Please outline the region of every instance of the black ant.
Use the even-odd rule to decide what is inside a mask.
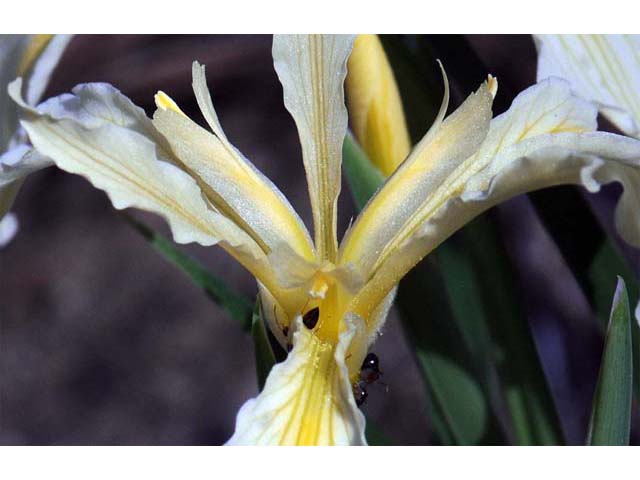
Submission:
[[[307,312],[303,315],[303,323],[310,331],[317,325],[319,318],[319,307],[315,307]]]
[[[307,312],[303,315],[303,323],[305,327],[311,330],[317,325],[319,318],[319,307],[315,307]],[[292,350],[292,344],[289,338],[289,327],[285,325],[282,329],[282,333],[287,340],[287,344],[286,347],[288,353]],[[275,307],[274,309],[274,316],[275,314]]]
[[[353,386],[353,392],[357,406],[360,406],[364,404],[368,396],[367,387],[379,380],[383,373],[379,368],[379,359],[375,353],[370,353],[365,357],[360,370],[360,379]]]

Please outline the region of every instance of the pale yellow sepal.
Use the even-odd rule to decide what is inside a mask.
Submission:
[[[390,175],[407,156],[411,149],[411,145],[399,92],[392,70],[381,43],[377,35],[359,35],[355,40],[353,50],[348,63],[348,73],[345,84],[351,128],[356,138],[371,160],[385,176]]]

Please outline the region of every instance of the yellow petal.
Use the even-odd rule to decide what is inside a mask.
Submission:
[[[354,135],[369,157],[385,176],[389,176],[409,154],[411,146],[401,99],[392,70],[380,41],[376,35],[359,35],[355,40],[353,50],[348,63],[348,73],[345,86],[347,94],[350,124]]]
[[[341,150],[347,126],[347,114],[345,105],[343,84],[346,73],[346,62],[352,46],[352,37],[343,35],[275,35],[273,43],[274,66],[283,86],[285,105],[295,120],[299,133],[313,214],[315,243],[318,259],[335,262],[337,250],[336,224],[337,220],[337,200],[341,185]]]
[[[358,334],[355,319],[350,320],[347,328],[336,343],[322,341],[306,328],[298,316],[294,338],[294,347],[285,361],[275,366],[269,374],[263,391],[256,397],[246,402],[237,415],[235,432],[227,444],[233,445],[366,445],[364,433],[365,419],[355,404],[345,358],[352,342]]]
[[[440,125],[438,120],[416,147],[409,157],[393,174],[367,205],[347,234],[341,246],[340,263],[352,262],[367,279],[384,259],[416,231],[442,199],[434,194],[444,183],[450,181],[450,176],[463,161],[475,152],[485,138],[491,117],[491,106],[493,98],[486,82]]]
[[[538,81],[551,76],[558,76],[568,80],[575,92],[586,99],[597,102],[600,112],[626,134],[640,139],[640,35],[537,35],[535,39],[538,50]]]

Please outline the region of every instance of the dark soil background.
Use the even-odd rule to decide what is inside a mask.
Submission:
[[[86,180],[51,168],[29,177],[14,207],[22,226],[16,239],[0,253],[0,444],[221,444],[232,434],[237,409],[257,391],[251,340],[229,317],[152,250],[119,216],[102,192],[92,189]],[[271,38],[266,36],[88,36],[75,36],[53,78],[47,96],[69,91],[76,83],[91,81],[111,82],[151,115],[155,91],[164,89],[194,118],[200,119],[191,90],[191,62],[195,59],[207,65],[208,82],[223,126],[233,143],[280,187],[308,224],[311,217],[295,125],[282,105],[282,92],[270,59]],[[602,345],[591,309],[526,196],[503,205],[497,211],[511,255],[516,258],[531,322],[569,442],[583,444]],[[374,349],[381,358],[388,390],[372,387],[365,411],[389,437],[401,444],[429,444],[435,442],[424,416],[424,389],[394,312]],[[469,36],[476,53],[507,88],[501,89],[497,103],[498,114],[508,106],[516,92],[535,82],[535,49],[529,36]],[[249,295],[255,295],[254,280],[220,249],[191,246],[186,248],[227,280],[228,284]],[[610,229],[611,205],[618,192],[614,186],[592,199],[604,224]],[[340,222],[343,232],[354,212],[345,184],[340,201]],[[136,212],[138,216],[166,233],[166,226],[155,216]],[[576,245],[590,232],[576,232]],[[628,252],[636,265],[640,265],[638,252]]]

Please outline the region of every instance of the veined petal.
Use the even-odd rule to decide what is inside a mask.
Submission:
[[[340,263],[352,262],[368,278],[377,267],[392,252],[416,231],[443,199],[435,193],[453,180],[452,173],[471,155],[478,149],[488,132],[493,98],[489,82],[484,82],[476,93],[472,94],[462,105],[441,124],[437,121],[410,155],[369,202],[341,243]]]
[[[354,338],[362,333],[362,322],[354,317],[346,320],[347,328],[341,333],[337,344],[321,341],[303,325],[300,316],[296,322],[297,329],[294,335],[294,347],[284,362],[275,366],[269,374],[264,389],[257,397],[246,402],[237,415],[235,432],[227,444],[232,445],[366,445],[364,433],[365,418],[355,404],[349,373],[345,361]]]
[[[90,84],[77,86],[71,94],[53,98],[34,109],[26,105],[20,97],[20,79],[10,86],[12,96],[22,108],[24,116],[22,123],[35,147],[43,154],[52,159],[61,169],[84,176],[96,187],[106,192],[116,209],[136,207],[162,215],[168,222],[177,243],[196,242],[206,246],[218,243],[237,259],[263,283],[270,288],[277,289],[275,277],[261,248],[234,222],[217,211],[206,199],[195,180],[173,163],[165,141],[142,111],[113,87],[106,84]]]
[[[576,93],[586,99],[597,102],[601,112],[622,131],[629,135],[640,139],[640,35],[535,35],[538,52],[538,81],[553,75],[567,79]]]
[[[456,174],[457,180],[445,191],[439,193],[445,200],[416,233],[391,255],[354,300],[353,310],[362,315],[396,284],[398,280],[422,258],[459,228],[486,209],[517,194],[560,184],[582,184],[590,191],[598,191],[600,185],[614,181],[622,183],[624,191],[616,210],[616,224],[623,238],[633,245],[640,246],[640,140],[602,132],[593,132],[597,112],[593,105],[573,95],[568,82],[552,78],[533,86],[518,95],[509,110],[492,121],[490,132],[478,152],[464,163]]]
[[[285,105],[295,120],[301,143],[314,221],[314,235],[318,259],[335,262],[337,251],[337,238],[336,234],[337,216],[336,206],[341,184],[341,150],[347,126],[347,113],[344,101],[344,90],[343,85],[346,74],[346,64],[354,37],[342,35],[275,35],[273,43],[274,66],[283,86]]]
[[[302,222],[282,193],[237,150],[228,141],[221,128],[211,102],[204,77],[204,68],[194,62],[194,90],[204,114],[214,132],[210,133],[181,113],[177,106],[166,108],[162,102],[154,115],[153,124],[166,138],[173,152],[192,176],[200,180],[200,184],[211,203],[221,212],[243,228],[267,254],[280,244],[286,244],[303,258],[312,261],[315,257],[310,237]]]
[[[402,162],[410,152],[411,146],[401,99],[392,70],[380,41],[377,35],[359,35],[355,40],[353,50],[348,62],[348,73],[345,86],[346,86],[350,122],[353,133],[369,157],[385,176],[389,176]]]

